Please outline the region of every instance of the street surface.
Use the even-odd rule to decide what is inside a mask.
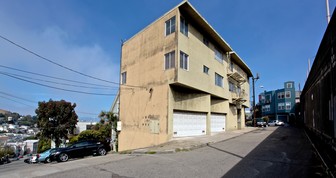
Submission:
[[[0,177],[34,177],[38,176],[55,178],[60,177],[76,177],[80,178],[87,177],[141,177],[145,178],[152,177],[235,177],[325,177],[320,161],[316,157],[308,140],[302,130],[291,127],[269,127],[262,128],[246,134],[191,151],[171,154],[159,154],[127,155],[111,154],[101,157],[90,157],[82,159],[74,160],[64,163],[41,164],[29,165],[15,170],[11,169],[3,169],[0,164]]]

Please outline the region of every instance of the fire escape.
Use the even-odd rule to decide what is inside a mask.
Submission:
[[[246,77],[244,77],[244,72],[237,66],[236,66],[231,62],[227,70],[227,75],[229,80],[235,82],[231,82],[235,84],[235,85],[231,91],[232,103],[236,105],[236,107],[240,109],[242,104],[242,103],[246,102],[246,97],[248,96],[245,90],[240,88],[246,81],[247,83]]]

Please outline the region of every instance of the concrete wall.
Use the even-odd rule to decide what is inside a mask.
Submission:
[[[221,63],[215,59],[214,44],[210,43],[208,47],[203,42],[203,34],[193,27],[193,23],[189,23],[189,30],[188,37],[181,33],[179,28],[180,24],[180,13],[178,8],[175,8],[144,29],[129,40],[124,44],[122,50],[121,73],[127,72],[126,85],[121,85],[120,96],[120,118],[122,125],[122,129],[119,135],[119,151],[127,150],[155,145],[169,141],[173,135],[173,111],[186,111],[207,113],[207,133],[210,133],[210,120],[211,112],[215,113],[226,114],[227,118],[226,126],[228,130],[237,129],[237,116],[229,89],[227,72],[228,62],[225,51],[222,51],[225,60]],[[175,68],[164,70],[164,58],[165,54],[175,50]],[[176,28],[175,32],[165,37],[165,22],[174,16],[176,17]],[[188,70],[180,69],[180,51],[189,55],[189,59]],[[223,87],[215,86],[215,72],[223,76]],[[249,83],[245,82],[242,87],[249,94]],[[208,74],[203,73],[203,64],[210,69]],[[249,103],[249,95],[247,95],[245,103]],[[244,119],[244,114],[240,116]]]
[[[168,127],[167,128],[168,116],[168,84],[174,81],[176,73],[175,69],[164,70],[164,55],[169,52],[176,50],[176,32],[167,36],[164,35],[165,25],[165,21],[177,14],[176,9],[165,16],[155,22],[125,43],[122,49],[122,57],[121,72],[127,72],[127,80],[125,85],[121,87],[120,94],[120,119],[122,123],[122,129],[119,135],[119,151],[160,144],[167,141]],[[138,86],[140,87],[128,87],[127,85]]]
[[[221,63],[215,59],[214,45],[210,42],[208,47],[203,42],[203,35],[193,27],[193,24],[189,24],[189,30],[188,37],[181,33],[178,34],[178,49],[189,55],[189,70],[185,70],[178,67],[178,78],[177,82],[197,89],[224,98],[228,98],[229,96],[227,78],[226,72],[227,64],[227,60]],[[223,82],[224,86],[220,87],[215,85],[215,73],[217,73],[224,77]],[[203,73],[203,67],[205,64],[209,69],[209,74]]]

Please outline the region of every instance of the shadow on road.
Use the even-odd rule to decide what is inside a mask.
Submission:
[[[222,152],[235,156],[242,159],[243,157],[239,155],[225,150],[217,148],[217,147],[212,146],[208,144],[206,145],[210,148],[212,148]]]
[[[277,129],[246,156],[245,157],[219,149],[214,146],[208,145],[209,147],[232,155],[243,159],[222,177],[328,177],[326,174],[321,162],[315,153],[310,143],[302,129],[288,126],[289,127],[280,127]]]

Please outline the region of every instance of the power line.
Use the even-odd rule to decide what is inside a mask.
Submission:
[[[31,83],[42,86],[55,89],[71,92],[76,93],[86,94],[93,95],[110,96],[114,96],[117,94],[105,93],[95,93],[79,91],[66,89],[61,88],[57,87],[55,87],[39,83],[35,82],[20,78],[21,77],[18,77],[8,74],[1,72],[0,73],[0,74],[20,80],[30,83]]]
[[[8,69],[17,71],[21,72],[35,75],[44,77],[48,78],[52,78],[54,79],[66,81],[71,82],[77,83],[90,85],[103,87],[110,88],[117,88],[119,87],[114,87],[106,85],[95,84],[91,83],[83,82],[72,80],[62,78],[58,77],[51,76],[43,74],[35,73],[36,72],[31,72],[15,68],[2,65],[0,65],[0,67]]]
[[[38,103],[38,101],[34,101],[29,99],[24,98],[15,96],[15,95],[1,91],[0,90],[0,94],[11,97],[23,100],[29,102],[34,103],[34,104]],[[76,111],[76,113],[80,113],[88,115],[97,116],[100,114],[87,112]],[[6,97],[2,97],[12,101],[14,100],[8,98]],[[30,105],[29,105],[27,106],[34,107]],[[19,102],[21,104],[25,104],[20,102]],[[16,102],[18,101],[13,101],[15,102]]]
[[[0,97],[6,99],[20,104],[25,105],[29,107],[35,108],[37,107],[33,106],[26,104],[25,103],[14,100],[7,97],[3,96],[0,95]]]
[[[94,89],[112,90],[112,89],[97,87],[91,87],[79,85],[77,85],[65,83],[56,82],[52,81],[39,79],[25,76],[11,73],[3,72],[1,73],[15,76],[24,78],[32,80],[44,82],[56,84],[61,85],[75,87],[83,88]]]
[[[76,113],[86,114],[87,115],[98,116],[100,114],[86,112],[77,111]]]
[[[1,94],[4,95],[12,97],[18,99],[32,103],[34,103],[34,104],[38,102],[27,99],[19,97],[16,96],[5,92],[0,91]]]
[[[25,51],[34,55],[37,56],[37,57],[49,62],[60,67],[70,71],[81,75],[84,76],[97,80],[113,84],[119,85],[119,83],[115,82],[107,81],[109,80],[102,79],[89,75],[83,73],[70,68],[55,62],[54,61],[42,56],[16,43],[1,35],[0,34],[0,38],[1,38],[6,41],[24,50]],[[132,87],[145,88],[145,87],[129,85],[124,85],[127,86]]]

